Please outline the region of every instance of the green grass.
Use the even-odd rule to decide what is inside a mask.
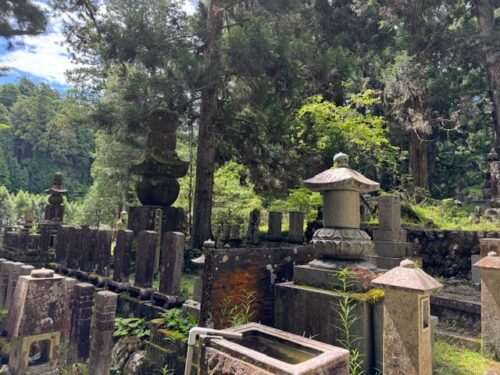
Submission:
[[[193,297],[194,281],[195,275],[191,274],[182,274],[181,281],[181,294],[185,299],[189,299]]]
[[[486,359],[479,353],[471,351],[455,345],[450,344],[444,341],[438,340],[435,343],[434,355],[435,363],[435,369],[434,374],[439,375],[483,375],[486,370],[494,368],[496,369],[500,369],[500,363]]]

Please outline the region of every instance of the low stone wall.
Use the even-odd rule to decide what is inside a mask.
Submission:
[[[471,256],[480,253],[480,238],[500,238],[500,231],[496,232],[462,231],[457,230],[449,231],[423,230],[407,229],[407,237],[408,241],[414,244],[417,256],[422,257],[423,265],[424,270],[433,276],[450,277],[465,277],[470,278],[471,270]],[[372,237],[375,227],[364,228]]]

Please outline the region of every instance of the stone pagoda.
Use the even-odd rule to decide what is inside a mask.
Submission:
[[[188,163],[181,160],[176,153],[176,132],[178,124],[178,115],[163,106],[159,106],[146,116],[144,121],[147,129],[146,147],[140,159],[133,167],[133,172],[140,177],[136,186],[137,195],[143,206],[131,207],[128,218],[128,228],[133,230],[135,235],[144,230],[153,230],[161,234],[160,249],[163,238],[163,234],[168,231],[174,231],[183,232],[183,221],[184,215],[182,209],[170,207],[178,197],[180,187],[177,179],[186,175],[188,168]]]

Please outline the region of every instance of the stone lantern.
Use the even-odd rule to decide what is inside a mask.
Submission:
[[[492,251],[486,256],[473,265],[481,269],[481,317],[482,347],[483,355],[493,359],[500,360],[500,326],[499,324],[500,318],[500,258],[499,253]]]
[[[372,181],[358,172],[349,168],[348,157],[345,153],[335,154],[333,167],[305,181],[304,185],[311,190],[321,192],[323,196],[323,221],[324,227],[315,232],[312,239],[312,243],[317,250],[321,259],[314,261],[309,265],[328,268],[329,259],[363,259],[372,254],[373,244],[368,234],[360,229],[360,194],[376,191],[380,189],[379,183]]]
[[[399,267],[394,268],[373,280],[372,284],[383,288],[385,293],[384,300],[383,347],[383,374],[388,375],[425,375],[432,374],[432,343],[430,305],[430,295],[444,287],[421,269],[416,267],[413,261],[406,259],[401,262]]]

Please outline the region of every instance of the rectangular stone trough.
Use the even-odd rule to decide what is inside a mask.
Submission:
[[[271,374],[286,375],[311,375],[315,374],[330,375],[349,375],[349,354],[347,350],[256,323],[250,323],[227,330],[244,334],[242,340],[214,339],[206,340],[201,354],[200,365],[202,373],[265,375]]]

